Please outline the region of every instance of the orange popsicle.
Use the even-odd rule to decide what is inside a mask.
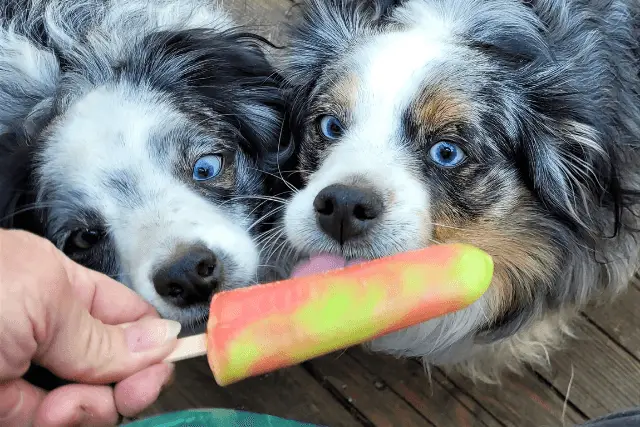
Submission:
[[[206,353],[216,382],[222,386],[296,364],[341,349],[465,308],[481,297],[490,285],[493,273],[493,262],[489,255],[475,247],[459,244],[433,246],[318,274],[218,293],[211,302],[207,333],[182,339],[175,351],[167,360],[175,361]]]

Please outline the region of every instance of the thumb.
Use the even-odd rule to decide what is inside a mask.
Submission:
[[[154,318],[144,318],[124,326],[108,325],[95,318],[76,299],[68,298],[65,309],[50,314],[53,325],[49,332],[47,342],[40,346],[34,361],[58,376],[68,380],[90,384],[102,384],[118,382],[149,366],[160,362],[169,355],[176,345],[176,338],[180,331],[180,323],[170,320]]]

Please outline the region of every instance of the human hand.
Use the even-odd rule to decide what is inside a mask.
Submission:
[[[120,415],[135,416],[156,400],[164,384],[168,383],[174,367],[161,361],[174,349],[180,326],[177,322],[160,319],[152,307],[123,285],[101,274],[76,264],[46,240],[25,232],[0,230],[0,427],[51,426],[112,426],[117,424]],[[60,387],[48,393],[21,379],[32,362],[47,369],[57,376],[77,383]],[[132,323],[126,327],[116,326],[124,323]],[[114,388],[106,384],[116,383]]]

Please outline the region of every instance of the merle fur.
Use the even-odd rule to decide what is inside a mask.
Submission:
[[[640,181],[638,175],[640,140],[640,3],[634,0],[543,0],[522,2],[514,0],[467,1],[449,0],[308,0],[302,7],[302,19],[290,26],[291,42],[283,69],[286,79],[293,135],[307,174],[319,167],[327,142],[311,137],[315,107],[341,58],[350,54],[352,48],[371,35],[403,27],[406,22],[394,16],[395,9],[409,3],[436,5],[442,10],[462,10],[466,20],[456,40],[492,62],[492,73],[482,77],[482,86],[473,101],[490,106],[476,122],[461,124],[460,132],[471,140],[492,141],[494,147],[476,147],[480,162],[459,176],[426,168],[424,176],[433,181],[437,201],[461,216],[481,215],[501,194],[483,185],[479,178],[498,168],[515,171],[520,182],[535,199],[542,221],[530,225],[532,233],[547,235],[548,243],[568,265],[549,282],[536,284],[534,295],[520,295],[500,314],[476,330],[475,342],[495,343],[513,336],[533,319],[556,310],[598,299],[603,292],[617,293],[626,287],[628,265],[615,264],[622,258],[633,263],[637,256],[638,205],[640,201]],[[576,123],[588,130],[586,135],[577,135],[561,126],[566,123]],[[404,127],[409,140],[415,137],[414,124],[408,114]],[[515,287],[522,278],[514,271],[513,281]],[[468,188],[463,194],[455,194],[454,188]],[[536,248],[531,248],[531,256],[536,256]]]
[[[278,162],[288,157],[289,149],[280,143],[287,131],[283,123],[285,107],[280,91],[281,80],[263,53],[270,44],[266,39],[237,27],[224,29],[198,28],[144,30],[143,16],[131,15],[119,27],[127,44],[115,54],[108,51],[113,46],[109,42],[88,44],[86,36],[110,9],[127,3],[93,0],[66,3],[53,0],[6,0],[0,2],[0,35],[17,35],[47,54],[47,63],[38,63],[37,78],[21,73],[9,60],[11,41],[0,37],[0,227],[23,229],[48,238],[64,250],[63,236],[76,225],[87,224],[100,225],[102,214],[86,207],[84,194],[57,184],[44,188],[35,173],[39,155],[46,146],[49,128],[77,97],[94,87],[123,83],[133,88],[143,86],[163,95],[173,106],[197,123],[214,123],[233,146],[228,148],[240,151],[251,168],[233,191],[202,190],[204,197],[219,203],[241,203],[258,218],[273,208],[271,204],[248,198],[238,201],[230,200],[236,195],[257,196],[264,194],[280,180],[271,177],[277,173]],[[120,263],[108,235],[97,250],[76,258],[78,262],[116,278],[120,278]],[[114,196],[135,204],[136,194],[135,176],[123,170],[113,171],[104,177],[110,184]],[[37,366],[26,377],[42,381],[42,387],[49,388],[61,384],[45,376]],[[44,19],[48,8],[60,13],[54,17],[58,32],[52,31]],[[172,144],[185,144],[185,152],[191,140],[184,139],[168,142]],[[162,158],[162,142],[156,141],[156,156]],[[255,237],[266,226],[261,225],[251,230]]]

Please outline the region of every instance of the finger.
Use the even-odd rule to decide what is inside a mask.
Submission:
[[[174,365],[162,363],[150,367],[133,375],[117,384],[114,390],[114,394],[116,407],[119,413],[126,417],[133,417],[139,414],[155,402],[163,389],[165,388],[172,378],[174,370]]]
[[[65,285],[70,284],[72,288],[68,291],[75,299],[79,299],[93,316],[108,324],[114,324],[130,322],[149,316],[158,317],[156,310],[131,290],[122,284],[101,273],[89,269],[74,262],[48,240],[27,232],[16,230],[0,230],[0,264],[32,259],[34,255],[42,261],[47,261],[47,267],[55,269],[62,267],[60,272],[66,276]],[[2,271],[18,273],[16,277],[4,277],[6,281],[22,282],[26,276],[24,270],[30,266],[25,264],[18,268],[7,265]],[[49,270],[40,270],[39,281],[62,280]]]
[[[44,391],[20,379],[0,384],[0,425],[4,427],[24,427],[32,425],[34,414],[46,395]]]
[[[40,406],[35,417],[36,425],[44,427],[101,426],[117,426],[119,416],[114,402],[113,389],[108,386],[93,386],[81,384],[73,384],[61,387],[49,393]]]
[[[159,363],[173,350],[176,344],[176,338],[180,330],[180,324],[174,321],[150,318],[145,318],[135,322],[124,328],[117,326],[104,324],[90,315],[88,311],[73,298],[59,302],[58,307],[49,307],[48,310],[61,310],[47,315],[50,325],[47,342],[40,346],[34,358],[34,362],[46,368],[60,377],[68,380],[90,384],[104,384],[118,382],[149,366]]]
[[[61,252],[58,252],[65,269],[75,296],[79,299],[94,317],[110,325],[136,321],[144,317],[158,317],[156,310],[136,293],[122,284],[103,274],[80,265],[74,262]]]

